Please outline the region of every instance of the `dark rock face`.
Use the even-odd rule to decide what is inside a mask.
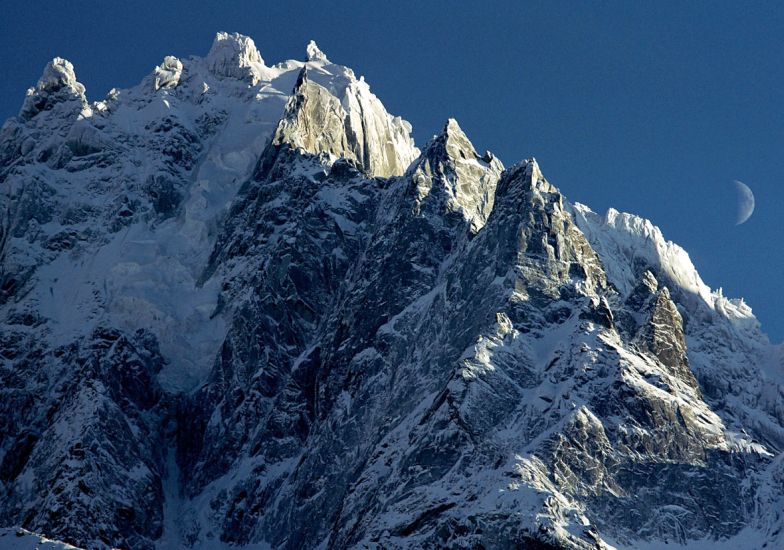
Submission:
[[[0,185],[4,185],[0,246],[0,522],[86,547],[150,548],[267,545],[276,548],[602,548],[726,538],[750,548],[782,544],[780,508],[784,498],[784,397],[781,350],[767,342],[747,307],[705,287],[683,251],[645,220],[611,210],[603,219],[581,205],[570,205],[531,159],[505,169],[490,153],[480,156],[454,119],[419,152],[410,140],[408,123],[388,114],[366,85],[310,44],[307,61],[267,66],[249,38],[220,32],[207,59],[166,59],[137,89],[112,92],[105,102],[88,103],[69,63],[55,59],[0,137]]]
[[[151,548],[162,533],[160,427],[163,396],[155,377],[163,362],[153,336],[142,332],[129,336],[112,329],[97,329],[86,342],[70,344],[46,354],[32,342],[20,342],[15,369],[1,371],[4,393],[0,439],[3,443],[2,469],[4,488],[0,501],[3,522],[79,544],[91,540],[137,548]],[[39,368],[44,363],[52,366],[46,374]],[[24,385],[23,380],[35,381]]]

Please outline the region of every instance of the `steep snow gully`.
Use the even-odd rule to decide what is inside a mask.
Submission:
[[[784,350],[770,343],[747,305],[706,287],[684,250],[666,239],[650,221],[610,209],[604,216],[565,199],[531,159],[506,168],[491,152],[479,154],[454,119],[419,151],[407,121],[389,114],[365,81],[309,43],[305,60],[268,65],[250,37],[218,32],[207,57],[166,58],[138,85],[90,102],[70,62],[55,57],[0,134],[0,548],[565,548],[783,548],[784,538]]]

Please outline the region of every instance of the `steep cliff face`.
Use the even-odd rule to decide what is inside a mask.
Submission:
[[[768,342],[746,304],[710,291],[685,254],[648,221],[611,210],[604,217],[565,199],[531,159],[506,168],[490,152],[480,156],[454,119],[419,152],[406,122],[389,114],[363,81],[309,43],[306,60],[267,65],[250,37],[219,32],[206,58],[166,58],[136,88],[112,91],[104,101],[90,103],[69,62],[55,58],[0,135],[0,323],[0,523],[85,547],[170,548],[230,545],[272,547],[634,548],[672,543],[758,547],[782,545],[784,417],[783,353]],[[0,536],[39,541],[24,530]]]
[[[353,161],[369,175],[384,177],[398,175],[405,171],[418,153],[410,136],[411,126],[400,118],[390,116],[379,101],[370,91],[364,79],[357,81],[349,69],[343,69],[344,76],[339,82],[341,89],[334,89],[335,81],[331,80],[329,88],[309,79],[308,64],[300,73],[285,113],[276,130],[271,144],[280,147],[284,145],[316,155],[321,154]],[[328,61],[310,61],[319,67]]]
[[[407,175],[415,187],[417,213],[424,216],[440,216],[447,212],[461,214],[470,224],[470,229],[474,234],[483,227],[493,207],[496,186],[503,168],[502,163],[489,152],[480,157],[467,137],[454,119],[450,119],[441,133],[429,143],[422,154],[409,168]]]

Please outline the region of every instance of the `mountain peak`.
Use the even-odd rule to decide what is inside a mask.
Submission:
[[[534,157],[515,164],[509,168],[499,185],[499,192],[503,189],[504,194],[520,196],[532,193],[536,194],[557,192],[557,189],[549,183],[543,175],[538,163]]]
[[[325,63],[329,62],[329,61],[326,55],[318,46],[314,40],[310,40],[308,44],[306,49],[307,55],[307,61],[312,62],[321,62]]]
[[[85,87],[77,81],[73,65],[70,61],[59,57],[54,57],[45,67],[42,75],[37,84],[35,90],[41,92],[55,92],[65,88],[78,95],[85,95]]]
[[[264,66],[264,61],[254,42],[250,37],[237,33],[217,32],[210,50],[205,60],[208,68],[216,76],[237,78],[243,80],[249,80],[253,86],[261,79],[259,72]]]
[[[447,154],[455,158],[459,157],[465,159],[474,157],[478,159],[480,157],[466,134],[454,118],[449,118],[446,123],[440,135],[435,137],[437,142],[443,136]]]
[[[444,161],[462,159],[472,159],[479,158],[473,145],[458,123],[454,118],[449,118],[440,133],[436,134],[426,145],[419,160],[410,167],[411,172],[417,170],[423,162],[429,162],[432,164],[431,169],[440,169],[435,164],[440,161]]]
[[[152,77],[154,90],[162,88],[172,88],[178,86],[183,69],[183,64],[177,57],[171,56],[166,56],[161,64],[154,69]]]
[[[458,123],[456,119],[450,117],[447,121],[442,132],[447,134],[456,132],[465,135]]]
[[[323,73],[315,70],[310,72],[303,66],[283,116],[277,126],[271,146],[275,148],[285,145],[316,155],[324,154],[332,158],[345,158],[354,162],[370,175],[386,177],[402,174],[419,152],[410,137],[411,127],[405,120],[390,115],[376,96],[371,93],[366,83],[357,81],[351,77],[341,76],[325,79]],[[263,173],[269,166],[269,157],[265,155]]]
[[[77,110],[82,110],[88,108],[84,85],[77,81],[73,65],[69,61],[59,57],[54,57],[45,67],[42,75],[35,86],[28,89],[27,94],[19,115],[22,119],[29,120],[40,112],[50,110],[60,103],[67,104],[66,110],[70,111],[75,105]]]
[[[445,193],[443,205],[437,208],[444,208],[448,211],[460,211],[470,223],[472,232],[477,232],[484,224],[493,204],[495,187],[503,168],[501,162],[489,155],[480,158],[472,144],[455,119],[449,118],[440,134],[434,136],[424,149],[421,155],[408,170],[408,174],[416,188],[417,210],[426,209],[428,203],[433,202],[434,197]],[[440,204],[442,200],[435,200]]]
[[[544,181],[544,177],[542,173],[541,169],[536,159],[532,157],[532,158],[527,161],[525,169],[526,176],[531,180],[532,185],[535,185],[541,181]]]

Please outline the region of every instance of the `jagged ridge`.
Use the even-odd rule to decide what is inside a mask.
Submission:
[[[734,545],[779,545],[783,496],[784,401],[781,349],[770,345],[748,307],[705,287],[685,253],[648,221],[611,210],[603,217],[565,200],[531,159],[505,169],[490,152],[480,156],[454,119],[419,152],[407,122],[391,115],[352,70],[332,63],[313,41],[306,48],[307,59],[267,66],[250,37],[219,32],[206,58],[166,58],[136,88],[112,91],[104,101],[89,102],[69,62],[55,58],[0,135],[0,182],[3,186],[0,238],[1,341],[0,520],[82,546],[116,545],[137,548],[261,544],[276,547],[510,547],[587,548],[717,540]]]

